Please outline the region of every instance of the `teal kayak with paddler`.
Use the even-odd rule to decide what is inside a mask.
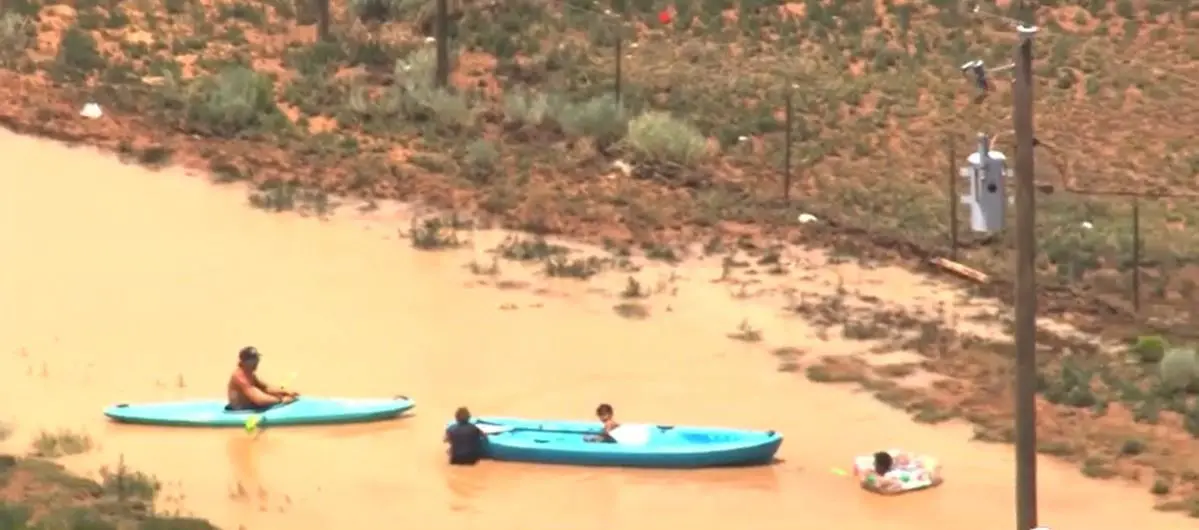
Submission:
[[[783,441],[783,435],[772,430],[762,431],[726,428],[636,424],[624,424],[610,433],[615,442],[596,442],[588,440],[603,430],[599,422],[522,419],[502,417],[479,417],[472,421],[488,434],[484,456],[496,460],[568,465],[658,468],[694,468],[763,465],[772,462]]]
[[[332,398],[303,396],[290,403],[282,404],[259,410],[227,410],[225,400],[194,400],[133,404],[118,404],[106,408],[103,413],[115,422],[148,425],[200,427],[244,427],[249,418],[256,415],[258,425],[271,426],[329,425],[381,421],[395,418],[414,407],[416,402],[401,395],[393,398]]]

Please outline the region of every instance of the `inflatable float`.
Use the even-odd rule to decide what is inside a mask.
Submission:
[[[892,449],[885,452],[893,458],[893,468],[881,477],[874,469],[874,455],[863,455],[855,459],[853,468],[855,476],[865,490],[884,495],[896,495],[931,488],[940,484],[943,480],[941,466],[935,458]]]
[[[713,427],[699,427],[656,425],[623,425],[610,433],[617,443],[590,443],[587,438],[603,431],[599,422],[542,420],[500,417],[480,417],[474,421],[487,434],[486,455],[491,459],[550,464],[655,468],[696,468],[769,464],[783,442],[782,434],[772,431],[760,431]]]

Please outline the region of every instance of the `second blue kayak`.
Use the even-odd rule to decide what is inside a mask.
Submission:
[[[118,404],[105,409],[104,414],[116,422],[149,425],[211,427],[241,427],[251,416],[258,415],[260,426],[284,426],[356,423],[385,420],[396,417],[415,406],[414,401],[404,397],[372,399],[302,397],[291,403],[278,405],[262,411],[244,410],[230,411],[225,408],[226,402],[222,400],[197,400],[135,404]]]
[[[614,435],[619,441],[614,443],[588,442],[587,437],[601,432],[602,426],[597,422],[561,421],[494,417],[476,418],[476,423],[488,433],[487,456],[499,460],[575,465],[666,468],[692,468],[759,465],[771,463],[783,440],[782,434],[772,431],[758,431],[724,428],[653,425],[622,425]]]

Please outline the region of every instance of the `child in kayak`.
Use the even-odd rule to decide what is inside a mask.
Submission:
[[[596,409],[595,414],[602,424],[602,432],[596,435],[586,437],[588,442],[614,443],[617,441],[612,437],[611,433],[621,425],[614,420],[614,410],[612,406],[606,403],[601,403]]]

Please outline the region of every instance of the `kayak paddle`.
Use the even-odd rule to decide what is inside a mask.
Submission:
[[[244,425],[245,431],[249,434],[253,435],[257,433],[257,430],[262,421],[262,416],[259,414],[253,414],[248,417]],[[287,379],[287,384],[280,387],[280,389],[286,390],[289,385],[295,381],[298,375],[298,372],[292,372]]]
[[[549,429],[506,425],[489,423],[484,421],[476,421],[476,425],[487,435],[519,431],[532,431],[563,434],[570,434],[598,436],[603,434],[603,430],[595,431],[556,429]],[[619,427],[608,433],[617,443],[629,445],[643,445],[648,442],[653,425],[628,425]]]

